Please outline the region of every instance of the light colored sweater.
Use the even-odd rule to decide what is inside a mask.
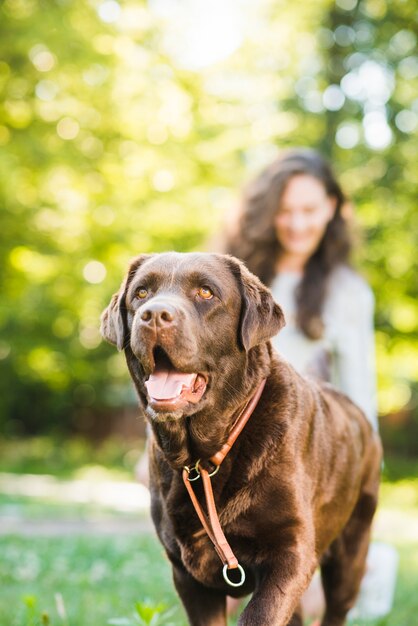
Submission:
[[[295,291],[301,279],[300,273],[282,272],[277,275],[270,287],[274,298],[284,311],[287,325],[272,340],[273,345],[299,372],[329,381],[348,396],[362,408],[374,429],[378,429],[376,402],[375,358],[373,317],[374,301],[372,291],[364,280],[347,266],[340,266],[331,274],[323,310],[324,333],[322,338],[315,340],[308,338],[296,325],[296,306]]]

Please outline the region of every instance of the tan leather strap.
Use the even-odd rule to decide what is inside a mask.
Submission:
[[[219,466],[227,455],[253,412],[259,400],[264,388],[267,379],[263,379],[252,398],[251,398],[238,417],[233,426],[227,441],[218,452],[209,459],[215,466]]]
[[[205,530],[213,544],[218,555],[224,564],[229,569],[240,568],[242,573],[244,573],[228,542],[221,528],[215,504],[211,481],[211,474],[196,462],[195,469],[202,479],[204,489],[207,512],[207,516],[204,512],[194,492],[190,479],[190,468],[185,467],[182,474],[183,480],[197,514]],[[252,398],[251,398],[238,417],[233,426],[227,441],[217,453],[210,458],[210,462],[219,467],[232,447],[256,407],[265,385],[267,379],[263,379]],[[238,586],[229,581],[224,572],[224,576],[227,581],[234,586]],[[245,574],[241,580],[245,581]]]
[[[183,480],[187,489],[194,507],[205,530],[213,544],[218,555],[224,564],[227,564],[229,569],[238,568],[238,561],[227,541],[220,525],[213,494],[211,480],[207,471],[201,468],[200,473],[202,478],[205,494],[206,503],[208,511],[209,521],[203,511],[192,487],[192,485],[188,479],[188,474],[187,470],[183,470]]]

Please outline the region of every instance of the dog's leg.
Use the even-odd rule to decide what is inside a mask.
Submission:
[[[227,626],[226,613],[226,596],[221,592],[205,587],[188,574],[181,565],[177,566],[173,564],[173,575],[175,586],[186,610],[188,617],[190,626]]]
[[[295,557],[295,553],[281,553],[280,565],[276,564],[270,568],[266,568],[259,579],[255,593],[238,621],[238,626],[253,626],[257,625],[270,626],[302,626],[302,620],[299,603],[302,595],[311,580],[317,564],[313,550],[309,553],[299,551],[299,557]]]
[[[374,494],[363,493],[360,497],[351,517],[340,535],[333,543],[325,561],[321,566],[321,574],[326,602],[326,610],[321,626],[344,626],[346,619],[346,615],[354,605],[365,569],[366,559],[369,545],[372,519],[375,511],[377,500]]]

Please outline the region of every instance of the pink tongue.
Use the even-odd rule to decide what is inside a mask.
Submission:
[[[183,387],[190,389],[195,381],[197,374],[193,373],[189,374],[180,372],[173,370],[159,370],[151,374],[149,378],[145,383],[149,396],[157,400],[166,400],[176,398],[181,394]]]

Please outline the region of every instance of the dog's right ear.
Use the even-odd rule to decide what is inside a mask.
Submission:
[[[122,315],[122,309],[126,287],[126,281],[124,281],[119,291],[113,295],[109,304],[103,312],[101,316],[101,320],[100,331],[103,338],[110,343],[116,346],[120,352],[123,348],[125,336],[123,316]]]
[[[113,295],[109,304],[103,312],[101,316],[101,322],[100,331],[103,338],[110,343],[116,346],[120,352],[124,347],[128,332],[125,316],[123,314],[125,306],[125,301],[127,290],[131,281],[134,276],[136,271],[144,261],[153,255],[140,255],[131,262],[127,275],[123,281],[118,292]]]

